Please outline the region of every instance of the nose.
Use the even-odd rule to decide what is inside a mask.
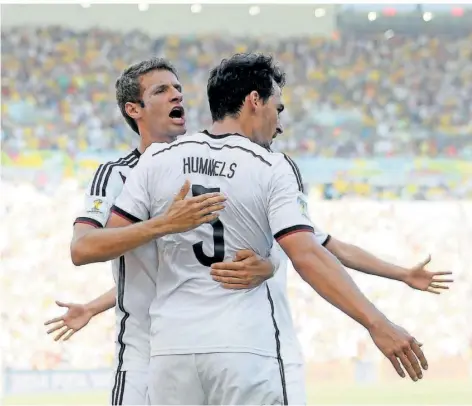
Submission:
[[[181,103],[183,100],[183,94],[178,90],[174,88],[174,90],[172,94],[172,97],[171,102],[176,103]]]

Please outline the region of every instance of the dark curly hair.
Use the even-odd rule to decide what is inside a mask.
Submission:
[[[234,54],[231,58],[222,60],[218,66],[211,70],[207,86],[207,93],[211,115],[214,122],[219,121],[228,116],[237,116],[244,102],[245,97],[253,91],[256,91],[265,103],[274,92],[273,81],[282,88],[285,84],[285,74],[275,63],[272,56],[262,54],[248,53]]]

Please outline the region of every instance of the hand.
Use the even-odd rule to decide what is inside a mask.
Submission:
[[[413,381],[417,381],[423,377],[421,366],[425,371],[428,367],[427,361],[421,349],[422,344],[418,343],[416,339],[409,334],[402,328],[386,320],[377,323],[368,330],[374,342],[383,354],[388,358],[399,375],[404,379],[405,373],[402,368],[403,366]]]
[[[448,284],[453,282],[453,279],[447,279],[441,278],[441,276],[450,275],[453,273],[448,271],[444,272],[430,272],[425,269],[425,267],[431,260],[431,256],[428,256],[425,260],[408,270],[404,280],[405,283],[414,289],[425,291],[436,294],[440,294],[439,289],[449,289]]]
[[[190,189],[190,183],[187,179],[179,192],[174,199],[166,214],[170,229],[168,233],[179,233],[188,231],[197,227],[204,223],[208,223],[218,218],[219,214],[214,212],[221,211],[225,207],[222,203],[227,199],[220,193],[210,193],[185,199]]]
[[[56,300],[56,304],[60,307],[66,307],[68,310],[63,316],[52,319],[45,322],[44,325],[48,325],[52,324],[55,326],[46,332],[49,334],[59,330],[53,340],[58,341],[63,337],[63,341],[67,341],[78,331],[85,327],[93,316],[91,312],[87,310],[86,306],[81,304],[65,303]]]
[[[223,288],[230,289],[250,289],[258,286],[268,279],[273,276],[274,272],[273,266],[268,260],[264,260],[251,250],[241,250],[237,252],[233,262],[224,262],[216,263],[211,266],[211,275],[214,280],[221,283]]]

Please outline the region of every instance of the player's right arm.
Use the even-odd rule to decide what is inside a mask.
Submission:
[[[426,360],[417,341],[403,329],[390,322],[362,293],[338,260],[317,242],[314,232],[314,228],[303,209],[301,192],[295,175],[289,165],[282,161],[275,165],[272,175],[268,203],[268,215],[271,228],[275,238],[291,260],[294,267],[303,279],[326,300],[366,328],[377,346],[391,362],[400,376],[405,376],[400,364],[399,360],[414,381],[423,376],[417,358],[421,361],[422,368],[427,369]]]
[[[207,194],[193,198],[185,199],[190,186],[188,182],[185,183],[167,212],[160,216],[130,225],[129,222],[112,222],[110,228],[104,228],[109,218],[111,208],[122,188],[121,179],[117,179],[117,173],[112,173],[109,183],[111,188],[99,196],[93,194],[88,191],[85,200],[85,212],[83,216],[77,218],[74,224],[73,236],[70,249],[72,262],[78,266],[98,262],[104,262],[118,257],[129,251],[167,234],[186,231],[216,218],[214,213],[222,209],[221,203],[226,199],[219,194]],[[139,177],[140,167],[139,163],[128,178],[131,179],[134,172],[138,171],[136,176]],[[209,205],[213,205],[211,211],[207,210]]]

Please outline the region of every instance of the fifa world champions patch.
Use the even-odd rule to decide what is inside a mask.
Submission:
[[[307,197],[302,193],[300,193],[297,198],[297,202],[300,209],[301,214],[306,218],[311,221],[309,215],[308,210],[308,206]]]
[[[88,211],[90,213],[100,213],[102,212],[101,207],[102,209],[103,201],[100,199],[96,199],[92,202],[91,206]]]

